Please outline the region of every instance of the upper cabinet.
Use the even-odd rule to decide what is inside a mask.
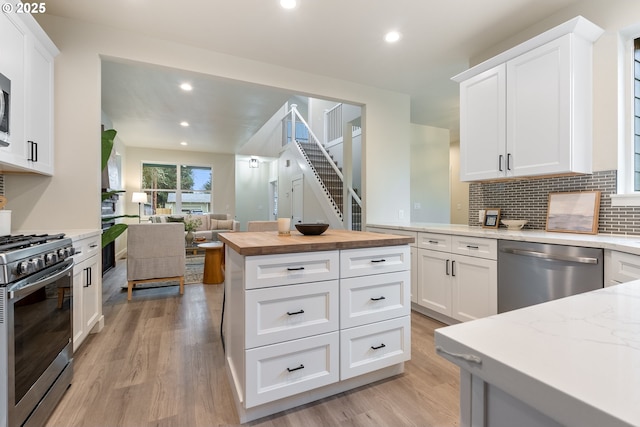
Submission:
[[[10,104],[10,129],[9,146],[0,148],[0,172],[10,171],[31,172],[48,175],[54,174],[53,154],[53,61],[59,51],[30,14],[10,13],[0,13],[0,72],[11,81]]]
[[[582,17],[577,17],[470,69],[452,79],[460,83],[460,174],[463,181],[488,180],[515,177],[572,173],[591,173],[592,163],[592,44],[604,31]]]

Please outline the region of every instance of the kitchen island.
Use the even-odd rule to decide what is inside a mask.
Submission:
[[[276,232],[221,233],[218,238],[225,244],[225,302],[222,331],[227,371],[241,423],[249,421],[402,373],[405,361],[410,359],[410,252],[408,244],[414,242],[412,237],[331,229],[319,236],[304,236],[297,232],[282,237]]]
[[[493,316],[471,322],[438,329],[435,334],[436,349],[440,355],[461,368],[461,426],[466,426],[573,427],[627,427],[640,425],[640,313],[640,280],[626,283]]]

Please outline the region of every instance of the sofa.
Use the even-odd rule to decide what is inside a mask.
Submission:
[[[196,229],[194,233],[196,238],[204,238],[208,240],[217,241],[219,233],[234,231],[239,231],[240,225],[238,221],[232,219],[229,214],[224,214],[206,213],[204,214],[170,214],[154,215],[150,216],[150,223],[157,223],[183,222],[186,220],[191,220],[200,219],[201,223]]]

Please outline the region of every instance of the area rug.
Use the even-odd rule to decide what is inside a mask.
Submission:
[[[202,283],[204,267],[204,255],[188,256],[186,258],[185,285],[190,284]],[[179,286],[179,281],[159,281],[157,282],[152,282],[139,284],[133,289],[144,289],[174,286]],[[122,287],[123,289],[127,289],[127,282]]]

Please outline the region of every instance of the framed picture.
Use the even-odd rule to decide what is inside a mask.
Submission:
[[[500,216],[500,208],[490,208],[485,210],[485,214],[483,222],[483,228],[498,228],[499,224]]]
[[[587,192],[549,193],[546,229],[546,231],[596,234],[598,229],[598,222],[600,199],[600,191],[591,191]]]

